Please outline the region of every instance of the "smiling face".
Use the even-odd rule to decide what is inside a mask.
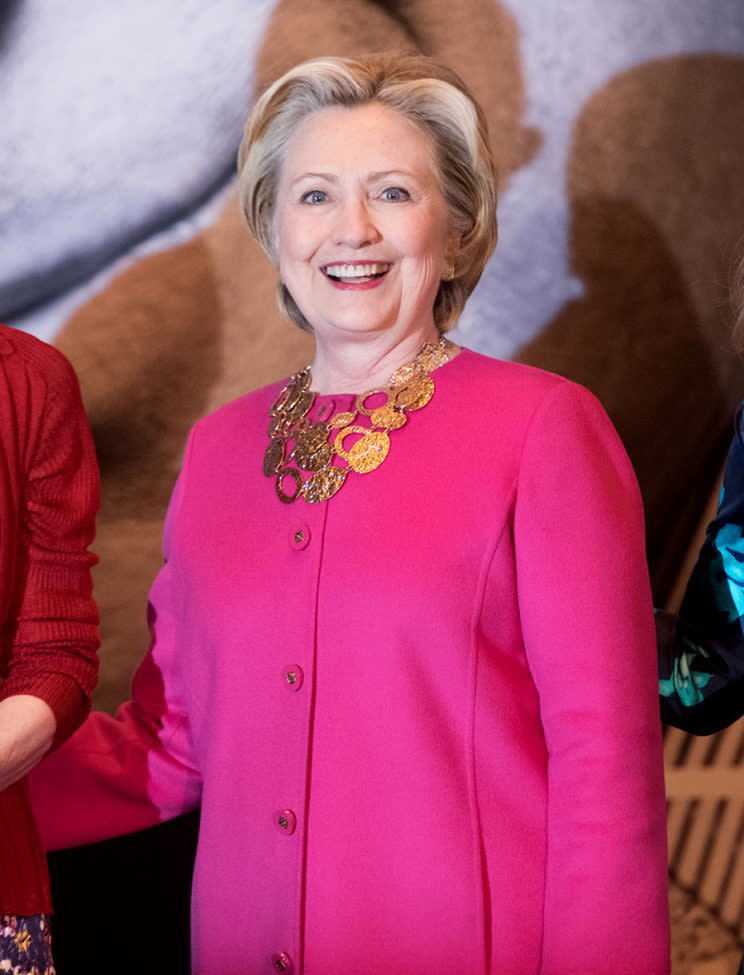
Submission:
[[[390,108],[375,102],[360,107],[322,109],[307,117],[287,144],[277,194],[274,226],[280,276],[320,341],[387,331],[399,340],[419,332],[426,338],[434,332],[433,305],[447,262],[447,249],[454,237],[448,230],[447,207],[440,188],[431,141],[414,123]]]

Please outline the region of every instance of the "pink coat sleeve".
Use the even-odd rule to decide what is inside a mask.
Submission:
[[[665,811],[660,721],[657,696],[655,635],[645,553],[642,503],[633,472],[618,435],[594,396],[567,381],[554,389],[532,422],[520,468],[515,525],[519,607],[527,657],[539,695],[541,716],[548,750],[548,851],[541,975],[628,975],[669,975],[669,951]]]
[[[66,743],[36,767],[29,777],[34,814],[47,850],[87,843],[146,828],[194,808],[200,801],[201,781],[192,748],[188,721],[181,691],[178,646],[178,619],[172,608],[173,568],[169,561],[172,539],[177,529],[179,501],[188,464],[188,456],[171,500],[164,530],[164,564],[151,589],[147,615],[152,639],[151,647],[134,676],[131,699],[120,707],[115,717],[95,711]]]

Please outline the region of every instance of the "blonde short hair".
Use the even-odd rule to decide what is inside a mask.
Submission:
[[[391,108],[419,126],[432,141],[441,189],[449,210],[451,227],[461,233],[461,243],[454,264],[453,280],[441,282],[434,304],[434,321],[441,332],[454,325],[496,245],[496,176],[483,113],[461,80],[452,70],[420,54],[378,54],[359,58],[325,57],[306,61],[289,70],[262,93],[246,123],[238,158],[240,201],[250,229],[269,257],[276,262],[273,223],[278,183],[285,147],[296,126],[313,111],[334,107],[357,107],[374,101]],[[286,287],[279,282],[279,304],[283,312],[302,329],[311,328]]]

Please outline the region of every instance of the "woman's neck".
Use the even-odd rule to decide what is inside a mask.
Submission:
[[[436,343],[439,339],[439,333],[434,325],[399,338],[386,332],[378,336],[355,337],[349,341],[330,340],[324,336],[316,335],[316,352],[311,367],[313,391],[321,394],[334,393],[357,393],[369,389],[386,386],[396,369],[412,361],[426,342]]]

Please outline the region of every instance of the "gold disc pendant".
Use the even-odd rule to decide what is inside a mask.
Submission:
[[[279,469],[276,474],[275,488],[277,495],[282,502],[286,504],[290,504],[296,501],[302,491],[304,482],[301,473],[295,468],[286,466]],[[296,488],[294,494],[288,494],[284,489],[283,482],[286,477],[290,478],[295,482]]]
[[[368,416],[372,414],[375,410],[392,404],[395,397],[395,391],[387,387],[378,387],[367,391],[359,395],[356,400],[356,412]],[[372,397],[381,395],[385,395],[385,403],[378,407],[366,407],[366,401]]]
[[[390,439],[387,431],[375,431],[367,433],[353,445],[348,453],[347,461],[351,469],[358,473],[368,473],[379,467],[387,457],[390,447]]]
[[[328,500],[338,491],[345,481],[347,474],[347,468],[329,466],[316,471],[310,479],[305,482],[302,492],[305,500],[310,503],[318,503]]]
[[[327,442],[330,432],[330,428],[329,424],[322,422],[317,422],[308,425],[300,434],[303,440],[310,444],[318,445]]]
[[[393,373],[390,384],[393,388],[407,385],[416,376],[419,371],[417,364],[410,363],[400,367]]]
[[[291,424],[287,417],[281,414],[271,414],[268,429],[268,434],[270,438],[279,437],[285,439],[291,429]]]
[[[389,405],[384,405],[374,410],[370,415],[370,420],[374,426],[390,430],[398,429],[404,425],[407,421],[405,414]]]
[[[313,394],[307,390],[303,390],[300,394],[294,405],[287,410],[286,414],[289,418],[291,422],[295,424],[303,418],[312,405],[314,398]]]
[[[277,414],[285,414],[293,411],[300,399],[304,391],[308,390],[310,379],[310,374],[308,369],[306,369],[292,377],[289,383],[284,387],[272,409],[272,413]]]
[[[293,456],[299,466],[304,469],[310,471],[326,466],[332,460],[333,450],[328,441],[330,430],[329,424],[320,422],[309,425],[306,429],[298,431],[296,436]]]
[[[265,453],[263,463],[263,469],[265,476],[270,477],[277,473],[284,461],[285,447],[285,441],[278,438],[273,438],[270,442]]]
[[[317,444],[307,444],[303,442],[297,444],[294,449],[293,456],[299,467],[307,471],[313,471],[326,466],[330,463],[333,457],[333,449],[329,443]]]
[[[428,343],[419,354],[416,359],[416,363],[419,369],[428,373],[433,371],[449,361],[450,355],[448,349],[449,343],[444,339],[444,343],[440,342],[436,344]]]
[[[339,429],[353,423],[357,416],[357,412],[344,411],[333,417],[329,424],[332,429]]]
[[[396,405],[407,410],[414,411],[422,408],[430,401],[434,393],[435,387],[432,377],[426,373],[419,373],[397,392]]]

